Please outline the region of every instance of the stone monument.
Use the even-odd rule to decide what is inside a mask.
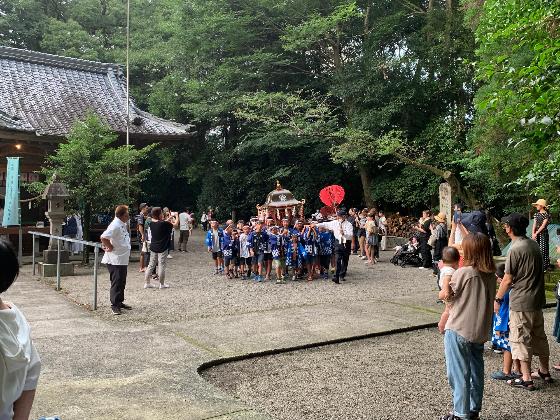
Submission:
[[[48,209],[45,214],[49,220],[50,224],[50,234],[54,236],[62,236],[62,226],[65,220],[66,214],[64,207],[64,200],[69,197],[68,191],[63,183],[61,183],[56,173],[43,193],[42,198],[48,200]],[[39,264],[42,277],[49,277],[56,276],[57,270],[58,247],[59,241],[50,237],[48,249],[43,251],[43,262]],[[69,251],[62,249],[64,243],[60,242],[60,272],[61,276],[74,275],[74,268],[73,264],[69,262]]]
[[[452,208],[453,205],[452,200],[452,193],[453,193],[451,185],[446,182],[440,184],[439,189],[439,206],[440,212],[443,212],[447,216],[447,221],[448,229],[451,229],[452,213],[453,209]]]

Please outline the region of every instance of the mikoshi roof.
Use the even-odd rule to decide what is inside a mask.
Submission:
[[[125,133],[127,124],[126,85],[122,67],[116,64],[102,63],[0,46],[0,129],[31,133],[40,136],[64,136],[68,134],[75,121],[81,119],[89,112],[94,112],[117,133]],[[142,111],[129,101],[128,106],[130,110],[130,134],[132,138],[164,139],[168,138],[183,139],[193,136],[192,126],[172,122]]]
[[[293,195],[289,190],[283,188],[277,180],[277,186],[275,190],[271,191],[268,195],[265,203],[263,207],[268,208],[280,208],[289,207],[302,204],[302,201],[296,200]]]

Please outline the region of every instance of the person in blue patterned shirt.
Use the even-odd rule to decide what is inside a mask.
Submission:
[[[306,262],[308,274],[307,281],[312,281],[315,273],[317,259],[319,252],[319,234],[316,225],[306,226],[303,232],[302,239],[303,244],[305,248],[306,254]]]
[[[276,225],[270,228],[269,242],[273,260],[272,264],[276,274],[276,283],[280,284],[284,283],[284,270],[286,265],[285,256],[285,250],[284,245],[285,237],[279,233],[279,229]]]
[[[492,378],[498,380],[513,380],[511,379],[521,378],[519,360],[512,360],[511,348],[509,344],[509,289],[503,297],[499,312],[494,314],[493,327],[492,344],[494,348],[503,353],[503,367],[501,371],[493,372],[491,375]],[[496,276],[499,283],[504,276],[505,264],[501,263],[496,267]]]
[[[327,279],[328,279],[329,269],[331,263],[331,259],[333,252],[334,242],[332,233],[324,227],[319,227],[319,254],[321,277]]]
[[[262,221],[257,221],[254,230],[249,236],[248,240],[250,251],[252,257],[253,269],[255,273],[255,282],[261,282],[264,280],[262,275],[265,264],[265,251],[269,245],[269,237],[266,231],[263,230],[263,225]]]

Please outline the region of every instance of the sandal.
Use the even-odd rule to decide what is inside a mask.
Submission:
[[[513,387],[525,389],[529,391],[533,391],[537,389],[536,388],[532,380],[530,381],[524,381],[523,379],[517,378],[518,379],[508,380],[507,383]]]
[[[498,371],[491,374],[491,378],[495,380],[499,380],[503,381],[510,380],[518,378],[517,377],[511,374],[506,374],[502,371]]]
[[[545,383],[550,384],[554,382],[554,380],[551,376],[550,373],[545,374],[540,371],[540,369],[536,371],[531,373],[531,376],[534,378],[538,378],[542,379]]]

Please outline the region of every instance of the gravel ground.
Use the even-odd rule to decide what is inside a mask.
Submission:
[[[341,344],[242,361],[219,366],[204,372],[203,376],[213,384],[276,419],[434,419],[451,409],[451,395],[446,380],[442,336],[432,329]],[[486,380],[483,419],[560,419],[557,408],[560,382],[547,386],[538,381],[539,390],[531,393],[521,389],[514,389],[501,382],[490,380],[489,374],[501,368],[502,356],[486,350],[485,355]],[[552,361],[560,361],[560,346],[551,342]],[[546,314],[547,328],[551,327],[554,311],[548,310]]]
[[[196,230],[191,240],[188,253],[173,252],[173,259],[167,260],[166,281],[172,287],[166,290],[152,289],[143,290],[143,274],[138,272],[138,262],[130,263],[125,295],[127,303],[135,307],[142,307],[142,311],[134,311],[127,314],[126,320],[151,323],[155,320],[162,323],[258,312],[290,307],[302,307],[323,304],[341,304],[351,302],[378,300],[391,300],[439,310],[435,303],[435,280],[427,270],[396,267],[388,262],[393,252],[382,252],[381,263],[370,269],[356,256],[351,256],[348,281],[339,286],[328,280],[318,280],[308,283],[304,280],[277,285],[273,282],[258,283],[240,279],[228,280],[222,275],[213,275],[213,263],[204,245],[202,231]],[[62,289],[69,299],[81,305],[89,305],[92,299],[92,268],[77,267],[77,276],[62,278]],[[110,317],[108,272],[102,265],[99,270],[99,316]],[[24,271],[31,272],[31,266],[25,266]],[[54,278],[46,281],[54,285]],[[398,292],[393,288],[398,284]]]

